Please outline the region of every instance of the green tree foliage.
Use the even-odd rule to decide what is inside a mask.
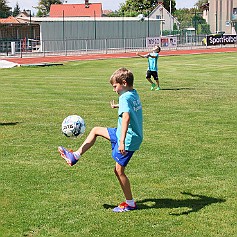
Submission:
[[[20,8],[18,2],[17,2],[15,6],[12,14],[14,17],[18,15],[19,13],[20,15]]]
[[[7,1],[5,0],[0,0],[0,18],[6,18],[10,16],[11,14],[11,9],[8,5],[7,7]]]
[[[158,2],[157,0],[126,0],[125,3],[120,5],[120,8],[117,13],[118,13],[119,16],[125,15],[123,16],[136,16],[140,14],[144,14],[146,16],[152,11],[153,11],[156,6],[157,6]],[[170,0],[164,0],[164,2],[163,3],[165,8],[169,11],[170,11]],[[173,13],[175,10],[175,4],[176,6],[175,0],[171,0],[171,9]]]
[[[198,2],[194,5],[197,7],[199,8],[197,9],[201,9],[202,5],[206,4],[207,2],[208,4],[208,0],[198,0]]]
[[[47,16],[49,14],[50,10],[50,6],[53,4],[62,4],[62,1],[60,0],[40,0],[37,8],[38,8],[37,16]]]
[[[192,16],[192,26],[197,30],[197,34],[208,34],[212,33],[210,31],[210,27],[202,16],[201,13],[202,12],[196,12],[196,8],[195,11],[193,18]]]
[[[36,14],[37,17],[41,17],[48,15],[45,13],[45,15],[44,14],[41,9],[38,9],[38,10]]]
[[[164,0],[163,4],[165,9],[170,12],[170,0]],[[175,12],[176,8],[176,2],[173,0],[171,2],[171,14],[173,14]]]
[[[189,8],[184,8],[182,9],[177,9],[174,14],[174,15],[178,20],[180,23],[180,29],[182,29],[192,27],[196,29],[198,34],[210,34],[210,28],[209,26],[203,18],[202,15],[202,11],[198,9],[194,8],[188,9]]]
[[[182,8],[184,9],[177,9],[174,14],[174,15],[178,20],[180,23],[180,27],[181,29],[185,28],[193,26],[192,25],[192,19],[194,15],[193,14],[192,10],[191,10],[187,8]]]

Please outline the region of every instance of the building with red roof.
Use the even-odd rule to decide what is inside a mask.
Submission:
[[[0,18],[0,24],[16,24],[20,23],[19,20],[18,21],[15,17],[11,16],[7,17],[9,18]]]
[[[20,18],[16,17],[10,16],[7,18],[0,18],[0,41],[4,40],[9,41],[19,40],[24,38],[31,39],[39,39],[40,35],[40,27],[39,23],[36,23],[32,21],[24,20],[23,18],[19,17]],[[0,52],[1,50],[2,45],[0,43]]]
[[[52,17],[102,17],[103,13],[102,8],[102,4],[100,3],[89,3],[87,4],[52,4],[50,8],[50,11],[49,16]]]

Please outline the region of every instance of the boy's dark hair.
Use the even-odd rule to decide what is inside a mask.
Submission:
[[[156,45],[153,50],[158,53],[162,50],[161,49],[160,46]]]
[[[124,79],[126,81],[128,86],[133,86],[134,78],[133,73],[129,70],[125,68],[120,68],[118,69],[114,72],[110,78],[110,82],[111,84],[116,83],[123,84]]]

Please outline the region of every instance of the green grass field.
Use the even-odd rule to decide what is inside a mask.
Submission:
[[[44,67],[24,67],[0,70],[1,85],[0,90],[0,139],[0,237],[40,236],[67,237],[108,236],[139,237],[208,237],[223,236],[228,237],[237,236],[237,171],[236,167],[237,139],[237,53],[164,57],[159,58],[161,91],[150,91],[148,82],[144,79],[147,65],[146,59],[117,59],[93,61],[83,61],[66,63],[62,66]],[[139,210],[126,213],[112,213],[111,208],[125,200],[113,172],[114,162],[111,157],[109,142],[99,137],[95,146],[84,155],[76,166],[68,167],[56,150],[59,145],[74,149],[78,147],[93,126],[115,127],[117,122],[117,110],[110,108],[109,102],[117,97],[108,81],[111,74],[118,68],[123,66],[131,69],[135,76],[135,87],[139,93],[143,104],[144,122],[144,141],[140,150],[134,156],[128,166],[127,171]],[[86,120],[87,128],[84,137],[72,140],[61,135],[61,124],[64,118],[71,114],[78,114]]]

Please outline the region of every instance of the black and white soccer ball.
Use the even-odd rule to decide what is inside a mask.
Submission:
[[[84,119],[77,115],[70,115],[63,120],[62,125],[62,133],[67,137],[71,138],[75,138],[84,134],[86,127],[84,120]]]
[[[142,14],[140,14],[136,17],[138,17],[138,21],[144,22],[143,21],[145,20],[145,16]]]

